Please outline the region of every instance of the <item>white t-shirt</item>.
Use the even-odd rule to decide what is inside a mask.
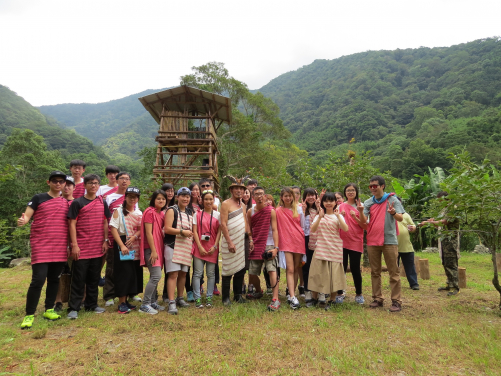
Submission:
[[[107,185],[101,185],[96,194],[96,196],[102,196],[106,194],[109,191],[115,187],[110,187]]]

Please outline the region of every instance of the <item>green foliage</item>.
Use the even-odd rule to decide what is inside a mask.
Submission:
[[[14,255],[12,252],[9,252],[10,248],[9,246],[5,246],[5,247],[0,248],[0,266],[5,267],[10,261]]]

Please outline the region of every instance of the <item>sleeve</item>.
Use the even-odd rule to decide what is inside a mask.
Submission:
[[[109,226],[112,227],[116,228],[119,232],[120,234],[120,222],[122,218],[121,217],[120,212],[117,219],[112,216],[109,223]]]
[[[317,215],[316,217],[315,215],[314,221],[313,219],[312,225],[317,222],[318,222],[318,221],[320,217]]]
[[[402,205],[399,200],[393,197],[392,203],[396,211],[396,213],[400,213],[401,214],[405,213],[405,211]]]
[[[364,215],[367,217],[369,217],[370,213],[370,205],[371,207],[369,200],[366,200],[364,203]]]
[[[152,224],[153,222],[153,211],[148,211],[147,213],[145,212],[142,219],[143,223],[148,223]]]
[[[193,225],[197,225],[197,214],[195,214],[194,216],[193,214],[193,219],[192,223]]]
[[[77,219],[79,212],[81,209],[81,205],[78,199],[76,199],[71,203],[67,216],[68,219]]]
[[[32,208],[35,212],[36,211],[40,203],[40,197],[38,194],[34,196],[33,197],[27,205],[27,206]]]
[[[109,207],[107,203],[108,202],[103,201],[104,207],[104,216],[108,219],[110,219],[112,216],[111,211],[110,213]]]
[[[300,217],[300,223],[301,227],[303,230],[304,233],[305,231],[306,223],[304,214],[301,210]]]

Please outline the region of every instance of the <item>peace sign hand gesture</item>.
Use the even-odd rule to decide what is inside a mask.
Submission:
[[[324,217],[325,213],[323,209],[321,208],[320,207],[319,214],[319,219],[322,219]]]
[[[392,203],[388,203],[388,208],[387,212],[391,215],[392,215],[396,214],[396,209],[394,208]]]
[[[359,212],[363,212],[364,208],[364,204],[359,200],[361,199],[357,199],[356,202],[357,209]]]

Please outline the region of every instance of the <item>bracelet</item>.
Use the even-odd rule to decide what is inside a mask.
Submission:
[[[389,214],[393,216],[397,214],[395,213],[391,214],[393,213],[391,213]]]
[[[184,237],[182,228],[180,231],[180,235],[183,237]]]

